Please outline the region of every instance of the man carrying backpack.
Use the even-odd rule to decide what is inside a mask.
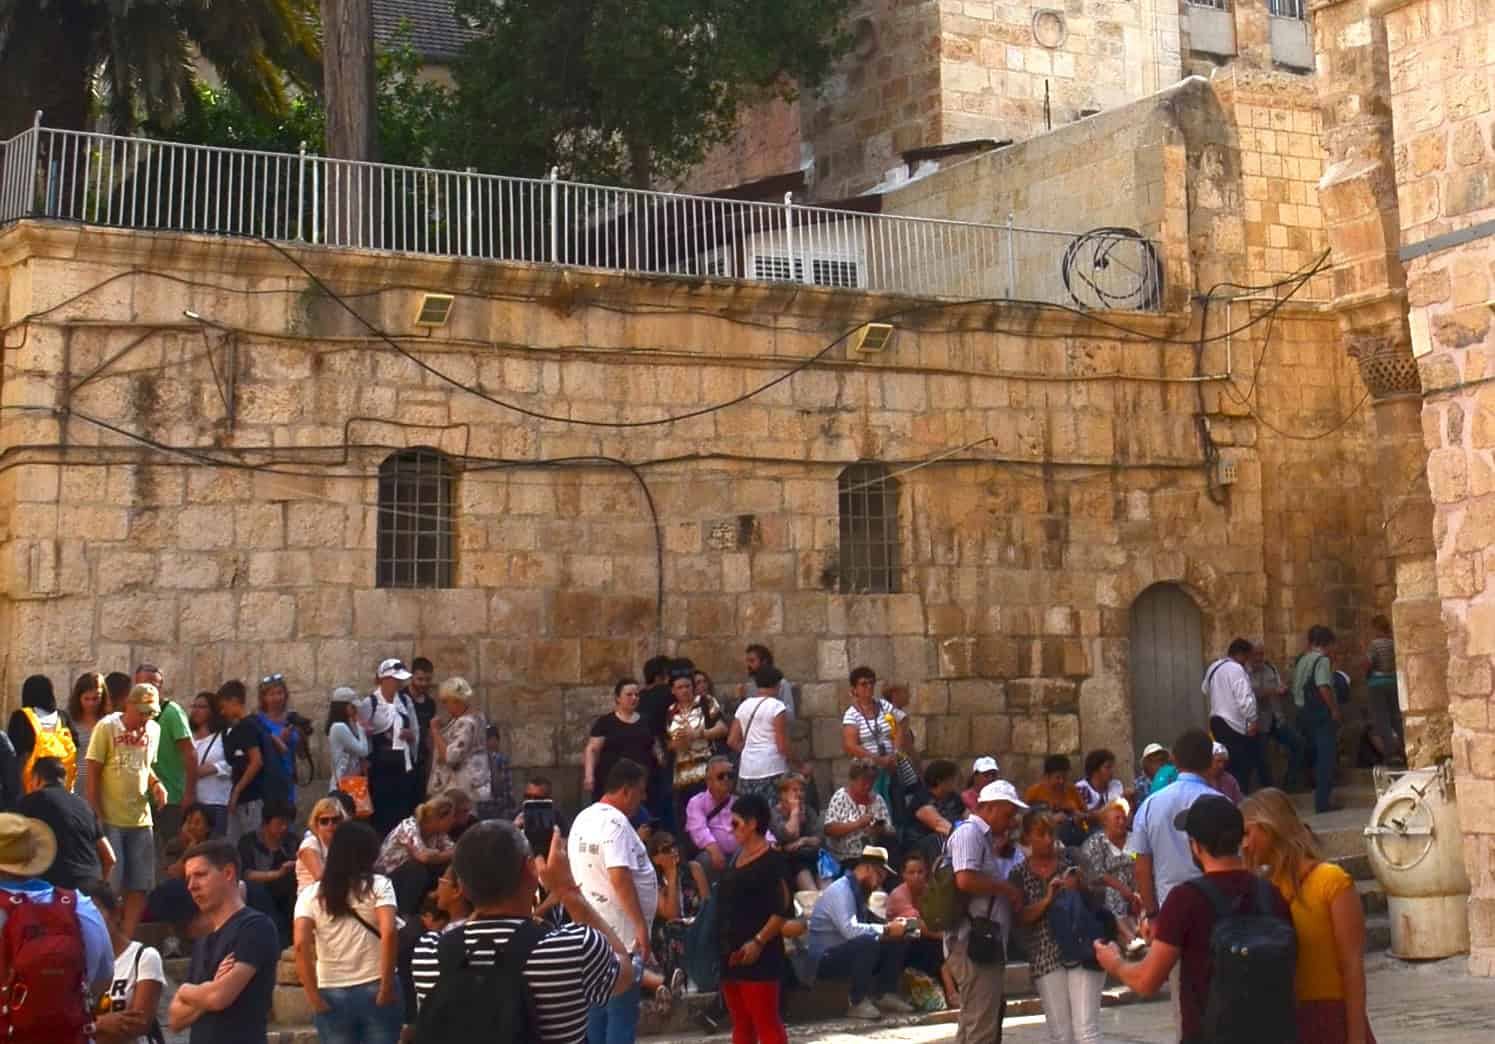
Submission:
[[[1289,908],[1275,888],[1248,870],[1240,854],[1245,820],[1233,803],[1220,795],[1206,795],[1176,815],[1175,826],[1187,836],[1194,859],[1204,870],[1203,876],[1172,888],[1157,918],[1151,948],[1141,962],[1125,962],[1114,943],[1095,942],[1095,956],[1103,969],[1143,996],[1154,995],[1168,979],[1175,965],[1180,966],[1180,1041],[1189,1044],[1295,1044],[1295,940]]]
[[[1307,635],[1309,648],[1296,662],[1291,691],[1297,710],[1298,727],[1304,735],[1314,774],[1314,803],[1317,814],[1333,810],[1332,792],[1338,760],[1338,732],[1341,716],[1340,701],[1334,685],[1334,670],[1331,657],[1336,641],[1335,633],[1326,626],[1314,625]]]
[[[93,995],[109,986],[113,974],[114,956],[109,930],[92,901],[84,894],[54,887],[41,878],[56,857],[57,843],[51,828],[39,820],[9,813],[0,815],[0,903],[4,926],[0,928],[0,966],[6,969],[5,983],[0,989],[0,1038],[20,1044],[88,1044]]]
[[[410,963],[419,1007],[414,1044],[445,1044],[474,1038],[480,1026],[483,1040],[524,1042],[528,1044],[583,1044],[587,1037],[588,1011],[632,990],[641,973],[641,963],[586,900],[572,874],[564,841],[556,830],[546,858],[533,858],[524,834],[510,823],[493,819],[468,828],[456,846],[452,865],[473,913],[464,924],[439,935],[428,935],[417,947]],[[539,887],[560,900],[573,923],[553,931],[533,919],[534,898]]]

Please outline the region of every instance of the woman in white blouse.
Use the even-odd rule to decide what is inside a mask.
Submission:
[[[232,788],[232,768],[224,749],[224,729],[217,713],[215,693],[203,691],[194,698],[189,713],[189,723],[192,730],[196,761],[195,772],[197,801],[208,808],[213,837],[223,837],[227,824],[227,807]]]
[[[767,665],[754,674],[755,692],[744,699],[738,707],[729,732],[728,746],[740,752],[737,792],[739,796],[755,793],[763,797],[771,806],[777,802],[777,783],[788,769],[789,740],[787,734],[787,707],[777,696],[783,676],[777,668]]]
[[[364,775],[364,761],[369,755],[369,739],[357,709],[358,694],[351,687],[340,687],[334,690],[328,713],[328,740],[331,762],[330,790],[336,790],[341,779],[345,776]]]

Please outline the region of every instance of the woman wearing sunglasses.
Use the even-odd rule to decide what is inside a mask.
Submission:
[[[321,880],[332,838],[338,826],[347,819],[342,803],[336,798],[329,796],[321,799],[315,804],[309,817],[309,827],[297,851],[296,878],[298,893],[309,885]]]
[[[259,708],[257,718],[262,726],[269,735],[283,770],[284,778],[289,789],[288,800],[294,803],[296,798],[295,775],[295,760],[296,750],[301,738],[298,730],[290,719],[288,686],[284,674],[274,673],[260,679],[258,690]]]

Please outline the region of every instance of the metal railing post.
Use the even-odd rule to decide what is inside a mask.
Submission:
[[[475,167],[469,166],[465,168],[464,186],[465,208],[464,251],[468,256],[476,253],[473,247],[473,225],[474,213],[472,192],[474,177],[476,172]]]
[[[316,244],[320,243],[321,237],[321,219],[320,208],[321,196],[320,179],[322,163],[314,159],[311,166],[312,172],[311,243]]]
[[[1008,281],[1005,296],[1011,298],[1016,297],[1015,266],[1015,216],[1013,212],[1009,212],[1007,226]]]
[[[793,282],[796,278],[795,273],[795,263],[793,213],[793,193],[787,190],[784,196],[786,253],[788,261],[788,280]]]
[[[39,170],[40,160],[40,141],[43,113],[39,108],[34,114],[28,172],[27,180],[30,188],[29,199],[24,201],[19,215],[32,215],[36,206],[37,193],[36,178],[43,177],[42,194],[45,208],[50,204],[51,182],[50,171],[45,175]]]
[[[303,238],[303,212],[305,200],[305,188],[307,149],[306,141],[302,140],[299,145],[298,180],[296,206],[296,224],[295,239],[300,242]]]
[[[552,167],[549,174],[550,248],[550,261],[554,264],[559,264],[559,234],[560,230],[559,221],[558,192],[558,167]]]

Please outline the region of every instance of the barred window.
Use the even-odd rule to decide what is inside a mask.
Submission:
[[[1273,16],[1300,20],[1306,20],[1306,0],[1269,0],[1269,11]]]
[[[889,476],[885,465],[871,462],[851,465],[842,471],[838,480],[839,504],[839,589],[841,593],[897,593],[900,588],[900,561],[898,529],[898,482]]]
[[[453,500],[454,473],[447,458],[439,452],[425,447],[393,453],[381,464],[378,489],[377,586],[396,588],[446,588],[452,586],[454,537]]]

